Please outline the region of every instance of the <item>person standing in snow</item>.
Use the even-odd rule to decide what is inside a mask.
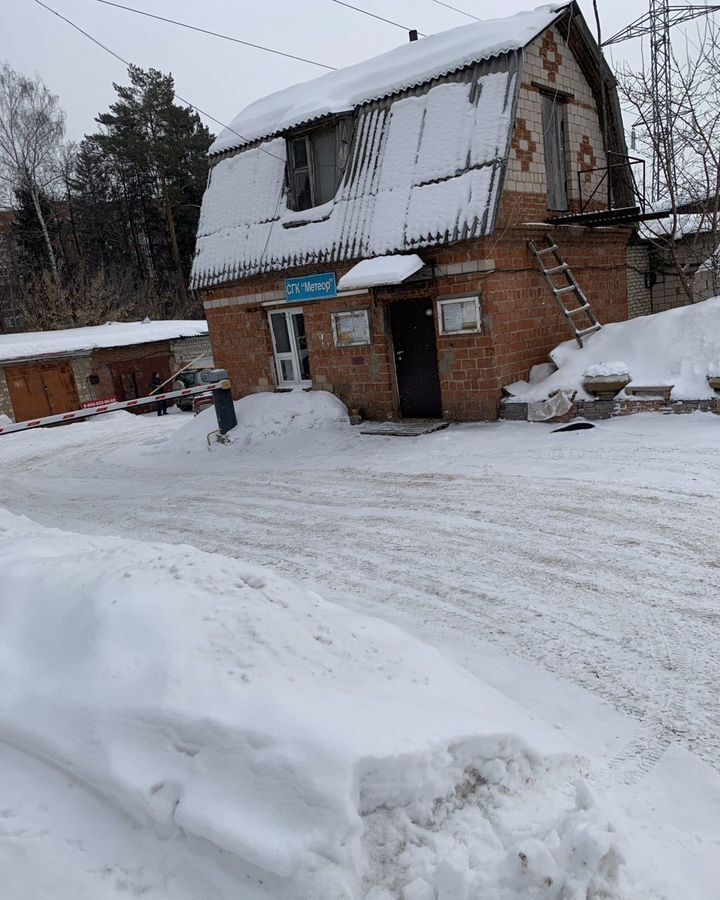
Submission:
[[[154,371],[152,377],[150,384],[150,393],[153,394],[162,386],[163,382],[158,371]],[[167,415],[167,401],[161,398],[157,403],[157,416]]]

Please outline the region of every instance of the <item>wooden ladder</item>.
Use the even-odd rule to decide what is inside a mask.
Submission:
[[[583,339],[599,330],[602,326],[597,320],[587,298],[577,282],[569,266],[563,258],[551,235],[547,234],[543,237],[547,245],[538,247],[533,241],[528,241],[528,246],[536,261],[537,265],[556,301],[575,339],[582,349]],[[552,279],[556,275],[565,277],[566,283],[558,287]],[[566,299],[573,299],[577,305],[570,306],[566,305]],[[545,259],[550,256],[550,266],[546,266]]]

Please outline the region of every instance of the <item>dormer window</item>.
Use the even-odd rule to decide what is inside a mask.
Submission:
[[[303,210],[322,205],[335,197],[340,182],[349,144],[349,119],[343,119],[328,127],[318,128],[288,139],[288,181],[290,205],[295,210]]]

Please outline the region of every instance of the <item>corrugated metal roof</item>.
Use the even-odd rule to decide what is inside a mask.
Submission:
[[[471,65],[524,47],[563,13],[570,4],[566,1],[519,12],[509,17],[479,21],[432,35],[419,41],[404,44],[378,56],[284,89],[254,102],[240,112],[214,142],[209,151],[211,156],[281,134],[292,128],[298,128],[325,116],[346,113],[360,106],[427,83],[433,79],[447,76]]]
[[[289,210],[285,193],[285,139],[276,138],[226,157],[213,166],[200,217],[192,282],[196,289],[264,272],[308,264],[334,262],[380,255],[485,235],[492,232],[512,124],[517,85],[518,54],[512,53],[468,67],[459,73],[396,97],[371,103],[358,110],[347,166],[334,201],[300,213]]]

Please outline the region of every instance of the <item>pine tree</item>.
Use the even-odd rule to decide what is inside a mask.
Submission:
[[[146,252],[155,276],[162,279],[164,273],[171,271],[182,309],[188,306],[187,289],[200,203],[205,184],[207,169],[206,154],[213,137],[194,111],[175,102],[173,76],[153,69],[145,70],[132,66],[128,70],[131,85],[113,84],[119,99],[96,120],[104,129],[89,138],[112,165],[115,182],[122,192],[137,257]]]

